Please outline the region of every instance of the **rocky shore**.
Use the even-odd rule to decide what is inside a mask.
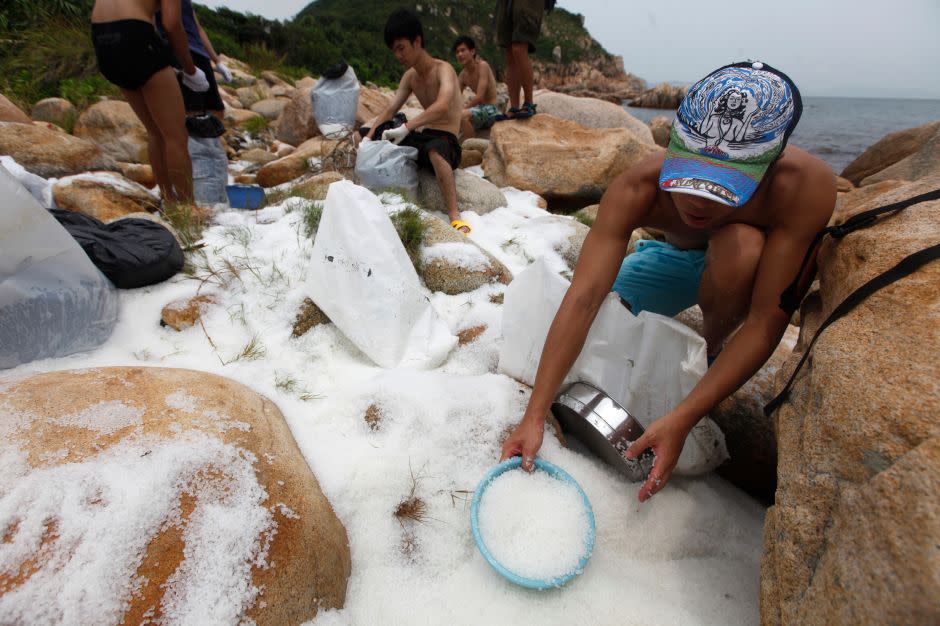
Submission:
[[[467,141],[457,181],[460,209],[473,217],[474,237],[464,238],[442,222],[443,200],[432,178],[422,179],[417,205],[424,226],[413,261],[422,282],[462,333],[455,361],[419,384],[396,371],[363,396],[334,380],[316,382],[335,391],[325,411],[306,408],[316,391],[292,376],[261,388],[278,403],[226,377],[161,365],[195,337],[217,371],[229,361],[235,380],[253,376],[247,365],[256,355],[226,345],[224,357],[206,347],[200,318],[237,320],[247,292],[256,289],[277,328],[249,328],[309,347],[306,359],[285,350],[294,372],[346,367],[355,381],[378,376],[289,278],[270,269],[301,262],[276,256],[285,240],[266,241],[263,278],[252,278],[261,265],[193,267],[199,279],[158,292],[137,294],[127,314],[163,318],[165,334],[135,361],[113,345],[133,336],[117,335],[99,357],[39,363],[0,380],[0,428],[20,478],[109,454],[125,465],[148,457],[194,459],[200,480],[160,481],[168,524],[138,549],[139,562],[119,585],[126,595],[82,616],[92,621],[187,615],[172,598],[199,586],[188,570],[187,533],[198,527],[199,502],[212,502],[234,516],[255,515],[257,532],[238,545],[248,564],[237,581],[218,573],[218,584],[242,591],[232,621],[251,619],[260,624],[296,623],[343,607],[358,549],[377,562],[358,562],[370,584],[386,576],[378,561],[390,551],[367,541],[372,526],[401,537],[394,558],[421,565],[420,542],[435,545],[421,528],[367,502],[385,484],[371,474],[365,484],[325,468],[346,462],[297,436],[311,431],[303,416],[335,421],[335,414],[356,414],[365,455],[402,441],[381,439],[382,429],[407,423],[403,441],[428,436],[420,414],[438,402],[456,422],[461,443],[477,442],[489,453],[529,392],[504,379],[495,384],[510,400],[469,377],[495,377],[499,315],[504,288],[536,253],[552,254],[560,274],[570,276],[604,190],[615,177],[664,144],[669,125],[644,124],[625,111],[620,102],[669,109],[683,96],[681,88],[646,85],[615,61],[602,67],[537,68],[539,114],[529,120],[500,122],[486,137]],[[718,473],[767,504],[758,592],[762,624],[931,623],[940,620],[940,496],[940,289],[940,264],[934,262],[872,296],[823,333],[782,408],[767,418],[762,406],[782,388],[819,325],[850,292],[913,252],[940,241],[940,200],[916,205],[842,239],[829,239],[819,253],[819,279],[803,303],[782,345],[758,374],[710,415],[724,431],[731,459]],[[0,160],[43,203],[109,220],[146,213],[180,231],[181,225],[161,213],[146,155],[146,132],[125,101],[101,100],[81,111],[59,97],[35,103],[28,114],[0,95]],[[226,58],[238,80],[224,89],[226,135],[222,137],[234,181],[264,186],[273,211],[253,213],[256,224],[304,213],[324,198],[330,182],[354,178],[352,142],[320,135],[311,111],[312,77],[291,81]],[[841,173],[834,225],[868,209],[940,188],[940,120],[879,139]],[[49,523],[0,570],[0,614],[17,615],[10,607],[64,531]],[[463,511],[447,512],[473,485],[428,460],[447,484],[439,487],[439,514],[459,526]],[[233,246],[245,218],[207,208],[200,216],[220,247]],[[366,84],[361,89],[356,125],[368,124],[391,99],[391,91]],[[436,441],[475,472],[494,460],[447,441]],[[103,404],[138,407],[113,411],[110,426],[75,418]],[[442,389],[414,411],[397,386]],[[464,253],[450,259],[427,251],[438,245],[462,246],[484,262],[468,267]],[[448,390],[447,373],[460,379],[488,405]],[[82,508],[106,507],[106,498],[92,491],[81,496]],[[578,462],[564,457],[592,480],[608,480],[603,471]],[[237,484],[258,496],[235,502],[225,494]],[[360,490],[353,501],[327,499],[351,485]],[[502,412],[498,429],[478,427],[491,411]],[[678,318],[698,329],[701,315],[692,308]],[[465,562],[472,550],[444,530]],[[718,558],[720,537],[708,537],[708,558]],[[412,468],[411,497],[419,487],[420,465]],[[408,495],[405,477],[391,499]],[[269,365],[273,380],[289,365]],[[199,445],[215,450],[213,458],[199,456]],[[135,579],[147,581],[142,592],[131,593]],[[265,290],[284,280],[283,294]],[[411,457],[395,453],[406,469]],[[17,521],[0,535],[15,535]],[[359,608],[358,617],[380,614]]]

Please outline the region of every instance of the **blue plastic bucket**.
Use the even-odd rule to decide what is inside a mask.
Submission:
[[[226,185],[226,191],[231,208],[255,210],[261,208],[265,199],[265,194],[263,188],[257,185],[235,184],[237,185]]]
[[[576,488],[581,496],[589,522],[589,531],[585,541],[585,551],[576,568],[571,572],[548,579],[534,579],[521,576],[508,569],[495,559],[485,544],[480,534],[478,517],[480,504],[483,494],[495,478],[507,471],[521,467],[521,457],[514,457],[492,468],[484,477],[476,488],[471,505],[471,526],[474,538],[479,549],[486,560],[496,571],[508,580],[523,587],[541,590],[563,586],[583,571],[593,551],[596,533],[595,517],[589,499],[579,484],[564,470],[540,458],[534,459],[535,471],[542,471],[558,479],[571,484]]]

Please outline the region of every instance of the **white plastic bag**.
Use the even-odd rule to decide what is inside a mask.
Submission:
[[[228,158],[219,138],[199,138],[190,136],[188,140],[188,148],[192,164],[194,198],[197,203],[207,205],[228,204],[226,189],[228,181]]]
[[[119,303],[116,290],[107,278],[98,270],[73,238],[4,167],[0,164],[0,369],[8,368],[37,359],[61,356],[97,347],[109,337],[117,320]]]
[[[705,373],[707,367],[705,342],[697,333],[673,319],[645,311],[635,316],[624,307],[616,293],[610,293],[602,304],[581,353],[564,382],[584,381],[598,387],[620,403],[646,427],[654,420],[669,412],[684,399]],[[550,326],[570,283],[551,270],[542,258],[517,276],[506,290],[503,318],[503,343],[498,370],[532,386],[545,341]],[[690,433],[675,470],[681,474],[700,474],[715,468],[728,458],[723,433],[709,418],[703,418]]]
[[[399,191],[407,198],[412,200],[416,198],[419,180],[417,166],[418,148],[396,145],[389,141],[377,139],[368,141],[363,140],[358,147],[355,170],[359,183],[376,193],[389,190]]]
[[[311,92],[311,98],[314,118],[321,133],[327,137],[347,134],[352,131],[355,126],[360,86],[353,68],[349,66],[344,74],[338,78],[332,79],[321,77],[314,86]]]
[[[373,193],[348,181],[340,181],[330,185],[316,237],[307,286],[311,298],[358,348],[377,364],[387,368],[429,369],[440,365],[457,343],[457,339],[435,312],[411,262],[383,205]]]

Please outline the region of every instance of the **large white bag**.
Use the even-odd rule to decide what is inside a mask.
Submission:
[[[119,303],[115,288],[95,266],[73,238],[4,167],[0,164],[0,369],[8,368],[37,359],[61,356],[97,347],[109,337],[117,320]]]
[[[349,65],[344,74],[334,79],[321,77],[314,86],[311,92],[311,99],[314,118],[321,133],[328,137],[348,134],[355,126],[360,86],[353,68]]]
[[[440,365],[457,343],[457,339],[435,312],[411,262],[383,205],[373,193],[348,181],[340,181],[330,185],[314,245],[307,287],[312,299],[359,349],[381,367],[429,369]]]
[[[654,420],[670,411],[684,399],[705,373],[707,367],[705,342],[700,336],[683,324],[667,317],[645,311],[635,316],[624,307],[616,293],[610,293],[603,303],[580,354],[564,382],[584,381],[600,388],[622,405],[646,427]],[[540,259],[515,278],[506,291],[503,316],[503,344],[498,370],[532,386],[545,341],[552,321],[570,284]],[[717,425],[706,417],[691,431],[675,470],[681,474],[700,474],[715,468],[728,458],[723,435]]]
[[[412,200],[416,197],[419,180],[417,166],[418,148],[396,145],[389,141],[379,139],[370,141],[363,140],[358,147],[355,170],[359,183],[376,193],[389,190],[399,191],[407,198]]]

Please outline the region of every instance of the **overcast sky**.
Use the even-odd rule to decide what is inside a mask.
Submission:
[[[770,2],[763,0],[648,0],[642,3],[625,0],[558,0],[559,7],[584,15],[586,28],[609,52],[623,56],[625,69],[653,83],[665,81],[691,82],[726,63],[747,58],[761,59],[790,75],[804,95],[940,98],[940,0],[790,0]],[[308,4],[310,0],[196,0],[211,7],[221,6],[274,19],[288,19]]]

